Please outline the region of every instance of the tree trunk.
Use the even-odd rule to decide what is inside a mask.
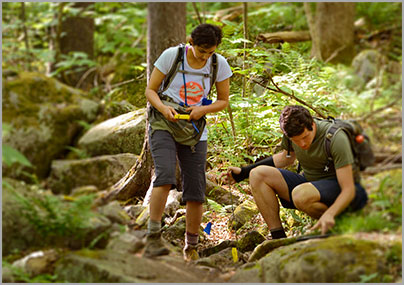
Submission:
[[[94,59],[94,34],[95,28],[94,19],[89,17],[85,17],[79,14],[79,15],[73,17],[69,17],[62,21],[62,26],[61,28],[62,34],[59,45],[61,54],[67,55],[70,52],[81,52],[86,53],[89,59]],[[62,81],[71,86],[75,87],[87,70],[84,70],[63,75]],[[74,8],[86,9],[94,5],[93,3],[78,2],[74,4]],[[90,88],[92,80],[89,76],[79,87],[80,87],[86,90]]]
[[[182,42],[186,42],[186,3],[168,3],[150,2],[148,5],[148,27],[147,50],[147,69],[148,81],[155,61],[166,48],[177,45]]]
[[[309,25],[312,42],[312,49],[311,54],[318,59],[327,62],[350,64],[354,55],[354,27],[355,3],[327,2],[323,2],[319,3],[304,3],[307,20]]]
[[[55,71],[57,70],[56,65],[61,59],[61,52],[60,48],[62,28],[62,19],[64,7],[66,6],[66,2],[64,3],[62,2],[58,4],[58,8],[57,13],[54,14],[53,20],[56,21],[56,25],[51,25],[48,31],[49,41],[49,50],[54,52],[54,59],[48,62],[47,63],[47,70],[46,72],[48,76]],[[61,77],[63,78],[64,77],[64,73],[62,71]]]
[[[21,5],[21,16],[20,16],[22,24],[24,37],[24,41],[26,50],[26,59],[25,61],[26,65],[26,69],[29,71],[31,71],[30,63],[30,59],[31,53],[29,43],[28,32],[26,26],[26,20],[25,13],[26,11],[24,2],[22,2]]]
[[[147,80],[149,81],[154,62],[166,48],[177,45],[186,40],[186,3],[154,3],[150,2],[148,5],[148,27],[147,50]],[[97,202],[99,204],[104,204],[112,200],[127,200],[136,197],[144,197],[149,188],[151,182],[153,163],[151,156],[148,138],[148,127],[146,128],[143,149],[139,158],[136,163],[123,178],[110,188],[107,194],[100,198]],[[178,183],[179,175],[177,175],[177,186],[179,187],[181,183]],[[148,119],[145,125],[148,126]],[[148,102],[148,108],[151,108]],[[177,165],[177,174],[179,173]]]

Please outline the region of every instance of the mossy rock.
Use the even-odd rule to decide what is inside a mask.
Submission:
[[[18,77],[14,77],[10,80],[6,80],[3,84],[3,96],[2,100],[3,108],[3,122],[10,125],[11,129],[3,138],[3,144],[8,145],[24,154],[35,168],[27,168],[23,170],[44,179],[49,173],[50,166],[52,159],[63,157],[67,151],[67,146],[72,145],[76,137],[83,128],[79,122],[83,121],[90,123],[95,120],[99,107],[98,103],[87,98],[85,93],[61,83],[56,80],[37,73],[21,73]],[[3,165],[3,175],[16,178],[23,179],[21,172],[17,174],[15,165],[8,167]]]
[[[238,242],[238,249],[242,252],[250,251],[254,250],[255,247],[265,241],[265,237],[257,231],[253,231],[246,233],[243,237],[242,236]]]
[[[255,203],[251,201],[247,200],[241,204],[237,206],[234,212],[234,218],[233,220],[229,220],[229,228],[239,229],[240,228],[246,223],[252,219],[253,217],[259,213],[259,211]]]
[[[165,238],[168,240],[173,241],[171,240],[183,239],[185,234],[186,228],[186,217],[184,216],[182,216],[178,218],[175,223],[167,228],[163,233],[164,238]]]
[[[227,190],[215,183],[208,179],[206,179],[206,197],[220,204],[229,205],[233,204],[234,205],[238,205],[239,203],[238,198],[233,195],[233,198],[231,192]]]
[[[77,220],[71,220],[79,216],[72,214],[63,218],[70,218],[69,223],[60,224],[55,221],[61,217],[53,217],[50,210],[46,210],[43,205],[34,201],[39,200],[44,200],[45,196],[52,195],[52,194],[38,190],[36,185],[28,185],[24,182],[6,178],[5,180],[8,186],[3,188],[2,205],[2,231],[8,234],[2,235],[2,243],[3,255],[7,255],[17,251],[21,251],[33,248],[52,246],[68,247],[77,249],[88,245],[97,239],[96,246],[102,247],[105,246],[109,236],[108,231],[112,224],[105,216],[95,213],[90,217],[84,218]],[[30,220],[28,215],[32,214],[26,210],[33,207],[35,208],[34,219]],[[16,198],[16,193],[26,199],[30,204],[29,208],[26,202],[22,202]],[[71,234],[62,234],[61,227],[65,227],[62,232],[71,232]],[[66,205],[72,202],[62,201]],[[48,229],[54,229],[52,232]]]
[[[29,199],[40,196],[34,191],[32,191],[31,186],[22,181],[20,181],[8,178],[3,178],[3,180],[8,186],[3,185],[2,194],[2,232],[4,233],[2,236],[2,252],[3,256],[10,254],[14,251],[20,251],[28,249],[30,247],[44,245],[44,241],[35,228],[22,214],[21,216],[22,207],[21,203],[16,200],[15,193],[23,196]]]
[[[120,59],[117,63],[117,68],[115,69],[114,78],[111,84],[117,84],[136,78],[138,79],[134,82],[129,83],[131,84],[125,84],[120,87],[115,89],[113,93],[110,97],[110,102],[118,102],[123,100],[127,100],[131,104],[138,108],[142,108],[146,107],[147,100],[145,95],[145,91],[147,83],[144,71],[136,68],[133,66],[137,64],[139,65],[147,60],[137,57],[132,60],[127,60],[123,62]]]
[[[295,243],[275,249],[260,260],[254,265],[254,269],[257,275],[249,281],[253,283],[260,282],[269,282],[296,283],[303,282],[308,283],[319,282],[323,283],[354,282],[361,282],[367,276],[373,276],[372,282],[383,282],[389,274],[389,269],[393,262],[388,257],[393,245],[374,241],[357,239],[348,235],[342,236],[334,236],[323,239],[314,239]],[[245,269],[237,272],[229,282],[238,282],[245,279],[245,274],[252,275]],[[396,248],[396,252],[401,251],[401,244]]]

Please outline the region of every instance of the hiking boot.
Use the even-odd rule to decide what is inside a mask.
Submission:
[[[197,251],[197,245],[192,245],[186,244],[183,250],[183,254],[184,260],[188,262],[190,261],[194,261],[198,259],[199,259],[199,255]]]
[[[167,255],[171,252],[165,247],[161,238],[161,232],[155,232],[157,233],[153,233],[147,234],[146,239],[146,243],[144,252],[143,256],[146,257],[154,257],[158,256]]]

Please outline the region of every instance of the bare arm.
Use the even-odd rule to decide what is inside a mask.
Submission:
[[[187,111],[191,111],[190,115],[190,119],[193,120],[197,120],[208,113],[212,113],[220,111],[224,109],[225,109],[228,104],[229,100],[229,91],[230,79],[228,78],[220,82],[216,82],[217,98],[217,100],[213,103],[209,105],[201,106],[193,106],[188,108]]]
[[[157,93],[158,89],[160,86],[165,76],[159,69],[155,68],[154,68],[151,75],[149,82],[146,88],[145,95],[148,100],[151,104],[154,107],[162,114],[163,114],[166,119],[173,122],[177,121],[179,121],[173,117],[177,114],[177,113],[174,108],[165,105],[161,102],[160,98]]]
[[[331,228],[335,225],[335,217],[348,207],[348,206],[355,197],[355,189],[353,176],[352,171],[352,165],[350,164],[336,170],[337,179],[341,189],[341,192],[335,201],[323,214],[318,221],[312,228],[313,230],[320,228],[323,235]]]
[[[290,157],[287,157],[287,152],[288,151],[284,150],[283,151],[274,155],[273,157],[275,165],[278,168],[283,168],[292,165],[295,161],[296,157],[294,152],[290,152]]]

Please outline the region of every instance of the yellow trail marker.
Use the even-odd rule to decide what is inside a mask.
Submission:
[[[236,248],[234,246],[232,249],[232,255],[234,263],[236,263],[238,260],[238,253]]]
[[[178,114],[173,117],[176,119],[180,119],[189,120],[190,116],[191,115],[182,114]]]

